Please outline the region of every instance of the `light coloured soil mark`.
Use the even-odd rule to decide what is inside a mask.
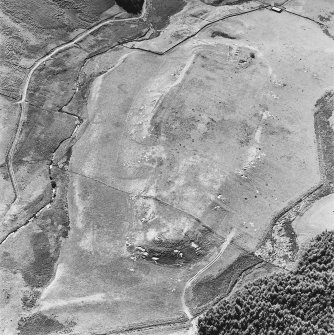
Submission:
[[[96,304],[104,301],[105,294],[103,293],[99,293],[92,295],[83,297],[73,298],[65,300],[61,299],[54,299],[47,301],[41,303],[40,306],[36,309],[36,313],[38,311],[44,311],[52,309],[57,308],[73,305],[81,306],[80,305]]]
[[[268,117],[270,115],[268,111],[263,111],[262,113],[262,117],[259,125],[255,133],[254,138],[254,143],[248,150],[248,156],[246,162],[243,169],[247,169],[254,165],[257,159],[259,159],[264,155],[266,155],[264,153],[260,152],[261,138],[263,127],[263,125],[265,121]]]
[[[89,35],[103,26],[107,25],[113,22],[122,21],[131,21],[138,20],[146,16],[146,1],[144,2],[142,14],[141,13],[140,17],[121,19],[110,19],[100,23],[89,29],[83,33],[78,35],[76,38],[69,42],[61,45],[57,47],[49,53],[38,60],[35,63],[27,75],[22,92],[21,100],[15,103],[21,105],[21,111],[19,119],[18,124],[14,138],[9,150],[7,159],[8,163],[9,174],[12,181],[14,192],[16,197],[19,198],[18,188],[12,162],[16,147],[20,138],[21,132],[24,122],[26,118],[28,108],[27,95],[28,90],[31,79],[33,74],[38,67],[49,59],[57,54],[62,51],[70,48],[76,46],[76,42],[77,43],[85,38]]]

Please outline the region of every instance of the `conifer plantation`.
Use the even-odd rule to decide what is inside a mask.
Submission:
[[[334,279],[333,275],[334,263],[334,233],[326,231],[316,237],[312,242],[300,261],[296,271],[288,274],[277,274],[257,280],[247,285],[230,300],[224,300],[217,306],[208,311],[198,322],[199,335],[233,335],[250,335],[255,334],[262,335],[325,335],[334,333]]]

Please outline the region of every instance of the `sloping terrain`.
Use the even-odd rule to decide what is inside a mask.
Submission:
[[[326,228],[332,229],[330,209],[333,190],[333,131],[332,126],[334,69],[332,65],[333,40],[331,34],[331,5],[326,2],[294,1],[282,2],[286,10],[279,14],[272,11],[267,3],[254,1],[178,1],[148,0],[144,2],[98,2],[46,1],[43,8],[52,19],[34,10],[35,2],[22,2],[18,6],[3,0],[4,36],[15,57],[5,51],[3,73],[11,80],[4,80],[2,99],[4,110],[1,116],[1,183],[4,191],[0,199],[0,278],[3,288],[0,304],[1,331],[7,334],[94,334],[138,332],[147,333],[186,334],[191,320],[221,300],[232,296],[247,283],[275,272],[284,272],[294,267],[305,242]],[[17,36],[28,44],[18,49],[10,39],[16,35],[5,29],[16,26]]]
[[[316,334],[324,335],[332,333],[334,329],[333,315],[332,311],[334,282],[331,273],[333,269],[333,232],[324,232],[314,239],[299,263],[296,271],[286,275],[276,275],[256,281],[239,292],[231,302],[226,301],[206,313],[204,317],[199,319],[199,334],[236,334],[305,334],[309,335]]]

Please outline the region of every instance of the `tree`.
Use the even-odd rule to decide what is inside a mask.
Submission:
[[[199,321],[199,334],[204,335],[225,334],[223,335],[240,334],[249,335],[253,334],[316,335],[334,334],[334,276],[332,275],[334,262],[334,232],[325,232],[315,238],[303,256],[295,272],[291,274],[276,274],[253,282],[247,285],[230,300],[223,300],[217,308],[208,311]]]

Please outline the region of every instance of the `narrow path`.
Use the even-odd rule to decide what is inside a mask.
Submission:
[[[146,16],[148,4],[149,0],[145,0],[142,13],[139,17],[123,19],[111,19],[101,22],[79,35],[71,41],[59,46],[38,60],[37,60],[28,73],[23,88],[21,100],[15,103],[21,105],[21,109],[18,123],[16,131],[6,157],[6,162],[8,167],[9,175],[13,189],[14,195],[13,204],[19,197],[19,192],[13,166],[13,156],[14,156],[16,147],[18,143],[25,119],[26,119],[28,103],[26,99],[27,97],[27,93],[32,76],[35,70],[43,63],[58,53],[71,47],[77,45],[77,43],[96,30],[103,26],[114,22],[133,21],[138,20]],[[206,24],[193,34],[192,34],[163,52],[154,51],[140,48],[141,47],[127,47],[130,49],[139,50],[155,54],[159,56],[162,56],[176,48],[183,43],[197,35],[201,31],[215,23],[229,18],[246,14],[269,7],[271,5],[263,5],[263,4],[258,7],[246,11],[233,14],[229,14]]]
[[[190,310],[186,304],[185,297],[186,292],[189,287],[206,271],[213,265],[214,265],[224,252],[231,242],[233,238],[235,235],[236,230],[237,229],[233,228],[226,238],[225,242],[223,243],[219,252],[215,257],[213,260],[212,260],[205,266],[196,273],[193,277],[188,280],[184,288],[181,299],[182,299],[182,305],[183,309],[189,320],[191,320],[193,317]]]
[[[232,240],[235,234],[235,227],[227,237],[227,238],[223,244],[220,251],[214,259],[208,264],[203,268],[196,273],[185,285],[181,299],[182,299],[182,303],[183,309],[189,320],[191,320],[191,326],[188,334],[192,335],[196,334],[196,318],[193,317],[185,301],[185,295],[186,291],[197,278],[215,263],[220,257],[226,249],[230,243],[234,244],[247,252],[254,253],[248,250],[244,249],[238,245],[232,242]],[[138,47],[127,47],[130,49],[134,49],[143,51],[151,53],[158,55],[163,55],[185,41],[181,41],[178,45],[172,47],[163,52],[148,50]],[[300,15],[296,13],[285,10],[287,13],[296,15],[301,17],[305,19],[313,21],[313,22],[321,25],[321,23],[314,20],[308,17]],[[258,1],[264,5],[256,9],[268,8],[272,6],[267,2]],[[216,21],[210,23],[200,29],[201,30],[214,23],[229,17],[229,16],[220,19]],[[283,6],[291,0],[286,0],[280,5]],[[280,267],[266,260],[261,259],[266,263],[271,264]],[[321,184],[311,191],[313,192],[323,185]],[[190,38],[196,35],[199,31],[192,35]],[[290,272],[288,269],[282,268],[284,270]],[[241,14],[245,14],[249,12],[245,12]],[[283,212],[287,212],[286,208]],[[283,215],[281,212],[279,216]],[[301,200],[299,198],[298,202]]]
[[[15,135],[9,149],[6,159],[8,167],[9,173],[10,178],[12,183],[14,194],[14,202],[19,196],[19,192],[15,175],[13,167],[13,158],[15,151],[16,147],[18,143],[23,125],[26,118],[28,109],[27,94],[31,78],[35,71],[40,65],[60,52],[72,47],[89,35],[103,26],[107,25],[114,22],[135,21],[145,17],[147,10],[147,4],[148,0],[145,0],[143,7],[142,14],[138,17],[122,19],[116,19],[112,18],[99,23],[86,31],[80,34],[72,40],[57,47],[41,58],[36,61],[29,71],[26,77],[22,92],[21,100],[15,103],[21,105],[21,109],[18,123]]]
[[[16,147],[17,146],[26,116],[28,104],[26,100],[27,96],[27,93],[32,76],[35,70],[45,61],[49,59],[58,53],[71,47],[101,27],[110,23],[120,21],[130,21],[137,20],[144,17],[146,13],[146,0],[144,4],[143,14],[139,17],[120,20],[110,19],[100,23],[78,36],[73,40],[58,47],[43,57],[36,61],[32,68],[30,69],[26,79],[22,94],[21,100],[16,103],[21,105],[21,110],[15,136],[11,144],[7,157],[7,162],[10,176],[15,195],[15,199],[19,197],[17,184],[13,168],[12,162]],[[232,241],[235,235],[235,230],[233,228],[222,245],[220,250],[213,260],[197,272],[193,277],[189,279],[185,286],[181,297],[183,309],[189,320],[194,319],[185,301],[185,295],[187,290],[199,277],[201,275],[217,262]],[[140,50],[157,54],[158,55],[163,55],[180,45],[182,43],[198,34],[202,30],[215,23],[231,17],[245,14],[265,8],[271,5],[264,5],[252,10],[232,15],[228,15],[206,25],[194,34],[163,52],[156,52],[134,47],[129,47],[127,48]],[[157,325],[153,324],[148,327],[156,327]],[[174,322],[170,322],[172,325]]]

